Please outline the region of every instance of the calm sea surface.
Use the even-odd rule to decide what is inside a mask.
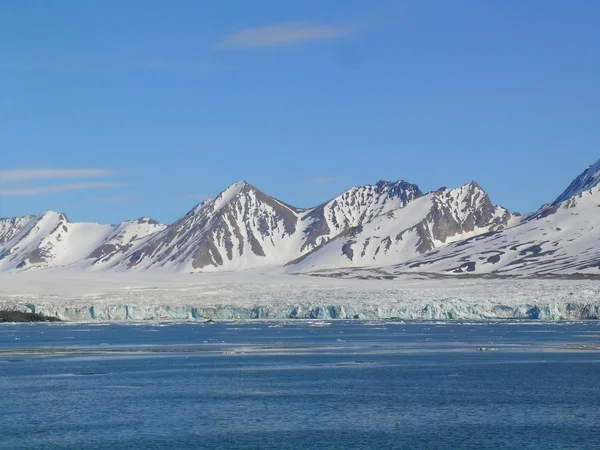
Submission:
[[[38,324],[0,325],[0,449],[173,449],[198,448],[317,449],[431,449],[459,448],[600,449],[600,324],[596,322],[560,324],[538,323],[407,323],[355,321],[321,326],[320,322],[109,325],[87,324]]]

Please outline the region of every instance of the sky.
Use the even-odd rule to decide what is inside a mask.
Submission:
[[[458,186],[475,179],[495,202],[513,211],[528,212],[557,197],[578,174],[600,157],[600,7],[598,0],[492,1],[464,0],[328,0],[282,1],[110,0],[0,1],[0,218],[40,213],[46,210],[65,212],[72,221],[116,222],[146,216],[170,224],[196,204],[241,179],[298,208],[316,205],[353,186],[400,179],[418,184],[422,191]]]

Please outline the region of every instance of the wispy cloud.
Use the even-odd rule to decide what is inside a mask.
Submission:
[[[45,169],[28,169],[6,170],[0,170],[0,183],[9,183],[29,181],[39,180],[85,178],[95,178],[113,175],[115,172],[111,170],[89,168],[75,169]]]
[[[89,182],[85,183],[76,183],[57,185],[44,186],[24,187],[5,189],[0,189],[0,197],[17,197],[38,196],[53,193],[73,191],[109,188],[128,186],[128,183],[112,182]]]
[[[331,177],[320,177],[322,178],[317,178],[310,180],[309,179],[309,183],[314,184],[324,184],[333,183],[335,180],[335,178]]]
[[[270,47],[280,47],[309,42],[343,38],[350,34],[350,30],[339,26],[323,25],[319,25],[306,22],[291,22],[255,28],[245,29],[231,34],[225,37],[222,41],[218,43],[217,47],[224,49],[248,49]]]

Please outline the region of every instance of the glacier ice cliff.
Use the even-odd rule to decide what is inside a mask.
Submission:
[[[511,319],[578,320],[594,319],[600,318],[600,303],[526,304],[511,306],[499,304],[481,305],[461,304],[459,300],[455,302],[429,303],[422,308],[381,306],[364,304],[358,305],[317,305],[309,303],[286,305],[268,305],[247,307],[223,304],[210,307],[188,305],[166,305],[151,306],[128,304],[93,304],[55,305],[43,302],[37,304],[17,302],[0,304],[1,309],[35,313],[68,321],[193,321],[212,319],[225,320],[273,319],[412,319],[449,320],[468,319],[472,320]]]
[[[86,278],[45,276],[36,273],[34,282],[28,276],[0,278],[0,309],[37,313],[67,321],[180,321],[275,319],[386,319],[467,320],[514,319],[579,320],[600,318],[600,282],[591,280],[507,280],[421,279],[417,277],[392,280],[351,280],[285,275],[245,276],[238,274],[213,275],[161,279],[157,276],[137,278],[100,275]]]

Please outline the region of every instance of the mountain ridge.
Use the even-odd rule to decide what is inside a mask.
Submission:
[[[87,270],[112,270],[139,271],[156,269],[179,272],[234,271],[260,268],[291,272],[309,272],[323,269],[365,267],[387,267],[390,272],[415,271],[460,275],[466,273],[539,273],[600,270],[600,250],[595,252],[596,227],[600,231],[600,219],[595,218],[595,208],[600,207],[600,160],[580,173],[557,198],[530,215],[522,216],[494,203],[477,182],[471,181],[455,188],[444,187],[425,193],[415,184],[400,180],[351,187],[337,196],[314,207],[298,208],[268,195],[243,179],[233,183],[219,194],[196,205],[172,224],[164,225],[145,217],[112,225],[70,222],[66,215],[50,211],[37,215],[0,219],[0,271],[69,268]],[[552,261],[553,255],[562,259]]]

